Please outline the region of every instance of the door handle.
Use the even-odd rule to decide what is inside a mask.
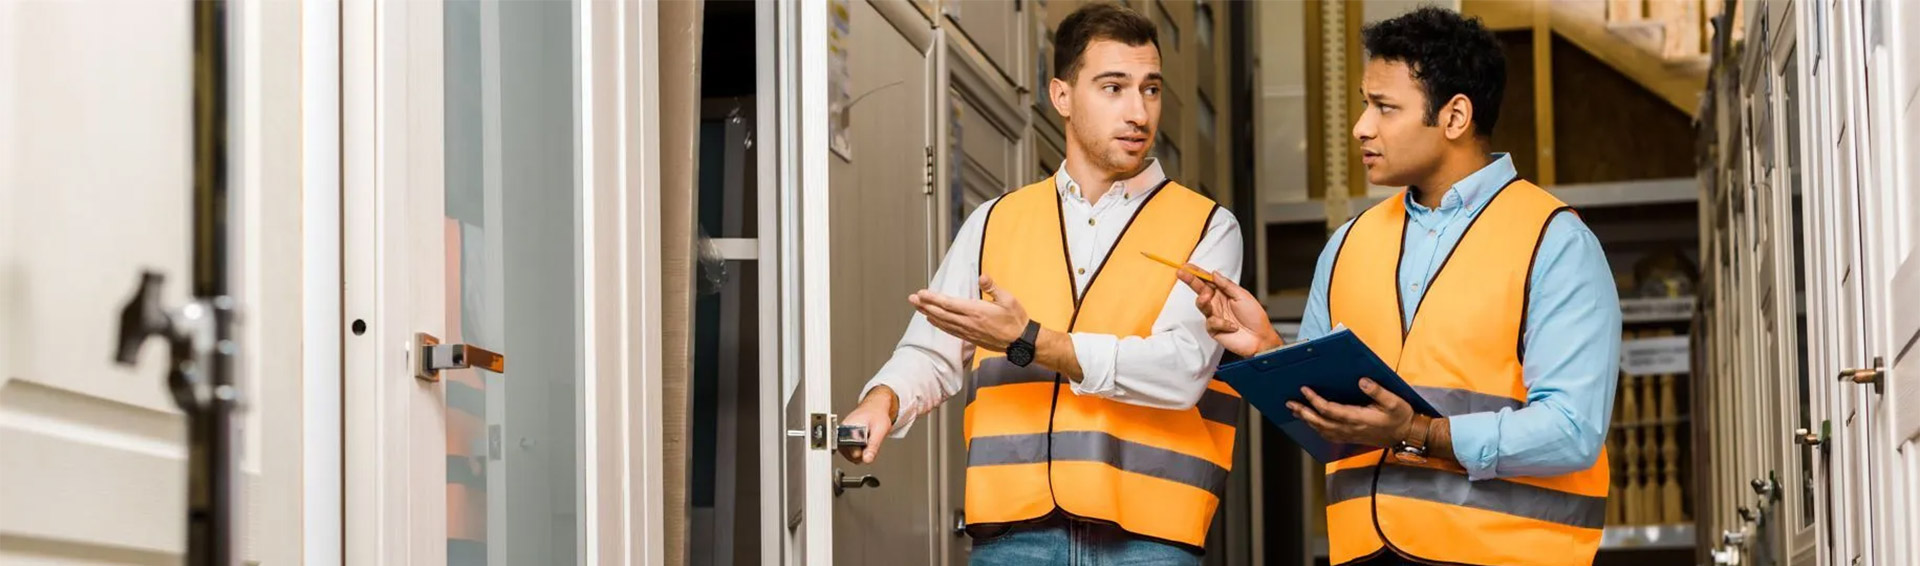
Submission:
[[[1820,446],[1823,442],[1821,435],[1815,434],[1806,428],[1796,428],[1793,433],[1793,440],[1795,444],[1813,447]]]
[[[1885,371],[1883,357],[1875,356],[1873,363],[1873,367],[1849,369],[1841,371],[1838,380],[1863,385],[1872,385],[1876,394],[1882,393]]]
[[[475,368],[504,374],[505,359],[503,354],[467,344],[441,344],[439,339],[431,334],[421,332],[415,334],[412,349],[415,377],[428,382],[439,382],[441,370]]]
[[[880,481],[874,476],[869,474],[856,477],[848,477],[844,471],[836,469],[836,477],[834,487],[835,496],[841,495],[846,489],[869,488],[876,488],[880,486]]]

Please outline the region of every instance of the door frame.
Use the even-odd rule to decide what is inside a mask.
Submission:
[[[341,7],[338,3],[306,2],[300,4],[301,146],[301,216],[302,396],[301,563],[319,566],[344,564],[344,534],[343,337],[347,335],[342,321],[342,174]]]
[[[341,316],[333,329],[344,337],[340,357],[343,383],[342,546],[346,564],[443,564],[445,552],[444,386],[413,379],[407,343],[415,330],[445,335],[443,284],[439,270],[414,268],[409,258],[441,259],[445,251],[438,223],[422,227],[418,219],[443,211],[441,3],[403,0],[348,0],[338,5],[338,113]],[[661,353],[661,285],[657,70],[657,6],[652,3],[576,2],[575,7],[577,162],[581,208],[582,379],[579,464],[580,556],[588,564],[663,564]],[[355,320],[366,322],[365,335],[352,334]]]

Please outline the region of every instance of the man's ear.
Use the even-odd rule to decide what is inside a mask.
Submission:
[[[1473,114],[1473,108],[1471,100],[1463,94],[1455,94],[1440,110],[1439,123],[1444,129],[1445,136],[1451,140],[1455,140],[1474,135],[1474,128],[1472,124]]]
[[[1058,114],[1063,118],[1071,118],[1070,96],[1072,87],[1064,80],[1057,78],[1050,78],[1048,86],[1048,93],[1051,104]]]

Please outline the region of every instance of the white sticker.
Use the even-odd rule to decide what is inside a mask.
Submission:
[[[1621,345],[1620,360],[1620,370],[1630,376],[1690,373],[1690,343],[1688,335],[1624,340]]]

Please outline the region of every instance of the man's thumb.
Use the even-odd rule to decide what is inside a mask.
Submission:
[[[982,275],[979,281],[980,289],[983,297],[995,303],[1003,306],[1008,304],[1010,297],[1005,293],[1000,291],[992,280],[990,276]]]

